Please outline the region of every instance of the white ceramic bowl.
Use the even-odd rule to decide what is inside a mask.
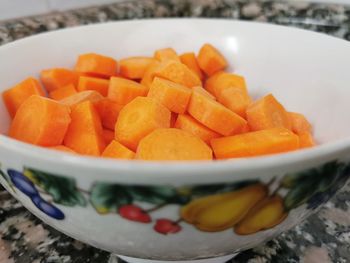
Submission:
[[[37,76],[41,69],[53,67],[72,67],[78,54],[88,52],[94,52],[120,58],[136,55],[151,55],[154,49],[171,46],[180,52],[196,50],[205,42],[210,42],[219,48],[228,59],[232,70],[245,76],[250,90],[254,98],[271,92],[290,110],[304,113],[312,122],[316,138],[322,145],[311,149],[285,154],[256,158],[209,162],[171,163],[146,163],[135,161],[118,161],[76,156],[50,151],[22,143],[0,134],[0,158],[2,174],[1,181],[5,188],[33,213],[47,223],[68,235],[100,248],[122,255],[132,257],[127,259],[132,262],[141,262],[134,258],[157,260],[182,260],[209,259],[204,262],[222,262],[235,253],[260,244],[297,224],[327,201],[349,178],[350,142],[350,123],[348,119],[350,91],[350,43],[345,41],[320,34],[286,27],[237,21],[196,19],[159,19],[91,25],[42,34],[17,41],[0,47],[0,89],[4,90],[30,75]],[[2,101],[0,107],[0,131],[6,133],[10,121]],[[270,209],[268,215],[259,215],[260,210],[252,206],[263,199]],[[247,226],[239,231],[239,224]],[[220,194],[230,192],[225,198]]]

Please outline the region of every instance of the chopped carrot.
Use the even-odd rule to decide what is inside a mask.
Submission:
[[[101,120],[103,126],[104,127],[108,129],[113,130],[115,129],[115,124],[118,118],[119,113],[123,106],[116,103],[107,98],[98,101],[94,104],[101,119]]]
[[[209,76],[211,76],[217,72],[223,70],[227,67],[227,62],[223,55],[213,46],[210,44],[204,44],[201,48],[199,52],[197,60],[200,68]]]
[[[155,61],[153,58],[147,57],[131,57],[120,60],[119,64],[120,70],[120,75],[123,77],[130,79],[142,79],[144,75],[147,68]]]
[[[76,152],[75,152],[71,149],[63,145],[57,145],[59,146],[54,146],[48,147],[46,148],[53,150],[62,151],[73,154],[76,154]]]
[[[135,153],[117,141],[116,140],[112,140],[108,146],[107,146],[102,154],[102,157],[112,158],[121,159],[134,159],[135,157]]]
[[[113,130],[105,129],[103,129],[103,135],[106,145],[110,144],[114,139],[115,135]]]
[[[61,103],[67,105],[71,107],[75,107],[76,105],[85,101],[89,101],[93,103],[95,103],[104,98],[101,94],[96,91],[90,90],[89,91],[85,91],[74,94],[62,100],[60,100]]]
[[[175,128],[177,128],[188,132],[198,137],[208,144],[210,143],[211,139],[221,137],[219,134],[211,130],[205,126],[200,123],[190,116],[185,114],[179,114],[176,121],[175,126]]]
[[[117,61],[110,57],[104,56],[98,54],[92,53],[86,53],[88,54],[83,54],[79,56],[77,62],[75,66],[75,70],[82,73],[92,74],[98,76],[107,77],[115,75],[117,71]]]
[[[304,131],[298,134],[299,138],[300,148],[307,148],[315,146],[315,142],[313,137],[311,133],[308,131]]]
[[[61,100],[65,98],[73,95],[77,93],[77,91],[73,84],[69,84],[66,86],[64,86],[54,90],[49,93],[50,98],[54,99],[55,100]]]
[[[299,113],[291,112],[288,113],[291,120],[292,130],[294,133],[299,134],[306,132],[310,132],[312,131],[312,127],[311,125],[305,117],[305,116]]]
[[[12,119],[14,117],[18,109],[26,99],[33,95],[37,95],[44,96],[44,93],[39,83],[35,78],[29,77],[23,81],[13,87],[6,90],[2,93],[2,98],[3,96],[4,103]]]
[[[288,129],[279,127],[280,128],[275,128],[263,130],[232,136],[214,139],[211,142],[212,148],[217,159],[231,158],[248,157],[292,151],[299,148],[299,137],[289,130]]]
[[[137,149],[136,157],[137,159],[157,161],[166,160],[170,160],[174,161],[181,160],[212,160],[212,152],[211,148],[206,145],[202,140],[195,136],[185,131],[180,130],[178,129],[170,128],[168,129],[158,129],[154,131],[145,137],[141,140]]]
[[[188,111],[191,116],[204,125],[214,131],[222,135],[226,136],[235,134],[240,132],[246,124],[245,120],[235,113],[231,111],[219,103],[198,92],[195,91],[194,90],[188,107]]]
[[[155,51],[154,56],[154,58],[160,61],[169,60],[174,60],[178,62],[180,62],[180,58],[178,56],[176,52],[173,48],[163,48],[165,49],[160,49]]]
[[[155,75],[162,78],[167,79],[176,83],[181,84],[190,88],[191,88],[195,86],[201,86],[201,81],[196,74],[191,71],[188,67],[181,63],[173,60],[167,60],[162,62],[156,70]]]
[[[157,61],[155,61],[151,63],[146,70],[142,79],[141,80],[140,84],[141,84],[148,88],[149,89],[152,83],[156,72],[160,66],[160,63]]]
[[[196,74],[199,78],[199,79],[203,80],[204,76],[198,64],[195,54],[193,52],[189,52],[181,55],[180,58],[181,62],[184,64]]]
[[[216,96],[215,92],[215,88],[217,77],[218,79],[221,74],[225,74],[225,72],[221,71],[219,71],[208,78],[206,79],[204,87],[208,92],[214,96]]]
[[[106,146],[103,134],[103,130],[100,118],[96,110],[93,105],[90,101],[86,101],[77,105],[72,109],[71,116],[72,120],[68,128],[68,130],[64,139],[64,145],[70,148],[76,152],[80,154],[98,156],[100,156]]]
[[[195,86],[197,87],[193,87],[192,90],[198,92],[207,97],[213,100],[216,100],[215,96],[214,96],[206,90],[200,86]]]
[[[292,124],[288,113],[285,109],[275,98],[272,94],[266,96],[253,103],[248,107],[246,112],[248,123],[252,131],[262,130],[277,127],[284,127],[288,129],[292,129]]]
[[[48,69],[41,71],[40,78],[46,90],[49,92],[53,91],[59,88],[61,88],[70,84],[74,85],[74,87],[77,87],[79,75],[78,72],[73,71],[68,69],[60,68],[55,68],[51,69]]]
[[[79,80],[77,89],[80,93],[81,91],[94,90],[98,92],[103,96],[107,96],[109,85],[109,80],[98,78],[93,77],[81,76],[79,79]]]
[[[137,97],[142,96],[146,96],[147,94],[148,89],[144,86],[134,81],[118,77],[113,77],[110,79],[110,83],[108,91],[108,98],[113,101],[120,105],[125,105]]]
[[[147,96],[155,99],[166,107],[171,111],[177,113],[184,113],[186,110],[192,93],[191,89],[190,89],[185,86],[161,78],[155,77],[151,85],[149,92]]]
[[[169,110],[164,106],[159,103],[155,100],[151,98],[145,97],[137,97],[123,108],[120,112],[115,128],[115,136],[118,141],[124,145],[132,150],[136,150],[139,141],[154,130],[161,128],[166,128],[170,127],[170,122],[171,114]]]
[[[26,100],[25,100],[18,110],[10,126],[9,136],[20,141],[42,146],[54,146],[61,145],[71,120],[69,107],[68,107],[48,98],[36,95],[33,95]]]
[[[171,115],[170,124],[170,128],[174,128],[178,115],[177,113],[172,112]]]

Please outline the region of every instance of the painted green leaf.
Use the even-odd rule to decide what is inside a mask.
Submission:
[[[303,204],[317,191],[317,187],[315,187],[314,182],[313,180],[307,180],[305,179],[302,184],[300,184],[293,188],[289,191],[284,199],[284,203],[286,210],[290,210],[295,208]]]
[[[318,173],[317,169],[313,168],[302,172],[296,173],[288,174],[283,177],[281,181],[281,185],[282,187],[290,189],[296,187],[301,183],[302,183],[306,180],[313,178],[317,184],[318,178],[313,177]]]
[[[31,169],[25,169],[23,174],[29,178],[34,183],[45,190],[49,194],[51,195],[55,203],[67,206],[86,206],[86,200],[82,193],[76,188],[76,181],[72,178],[45,173],[37,170]]]
[[[92,186],[90,197],[90,201],[91,203],[98,213],[104,214],[110,212],[117,212],[119,207],[123,205],[132,203],[133,199],[129,192],[128,192],[126,187],[122,185],[112,184],[98,182]]]
[[[319,180],[318,185],[318,190],[321,192],[328,190],[337,180],[341,175],[343,171],[344,164],[339,163],[335,161],[331,162],[324,165],[318,169],[318,176]]]

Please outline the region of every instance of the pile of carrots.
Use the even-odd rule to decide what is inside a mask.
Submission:
[[[79,154],[121,159],[164,160],[207,160],[256,156],[291,151],[314,145],[311,126],[305,117],[300,113],[288,112],[271,93],[253,102],[248,92],[245,80],[242,76],[225,72],[228,64],[225,58],[216,48],[209,44],[204,44],[197,55],[191,52],[178,55],[173,48],[157,49],[152,57],[131,57],[117,61],[113,58],[93,53],[79,55],[74,69],[55,68],[43,70],[40,75],[41,84],[37,79],[30,77],[3,92],[2,96],[12,120],[8,135],[18,140],[47,148]]]

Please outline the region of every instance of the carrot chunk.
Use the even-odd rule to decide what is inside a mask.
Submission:
[[[223,70],[227,67],[227,62],[223,55],[213,46],[210,44],[204,44],[201,48],[199,52],[197,60],[198,60],[199,67],[209,76],[211,76],[217,72]]]
[[[53,150],[62,151],[73,154],[76,154],[76,152],[75,152],[71,149],[63,145],[57,145],[59,146],[54,146],[48,147],[46,148]]]
[[[245,120],[235,113],[231,111],[219,103],[204,95],[199,92],[193,91],[188,108],[189,114],[202,124],[214,131],[222,135],[226,136],[235,134],[240,132],[246,124]]]
[[[174,161],[179,160],[212,160],[212,151],[202,140],[195,136],[187,132],[178,129],[170,128],[168,129],[158,129],[154,131],[145,137],[141,140],[136,153],[136,158],[144,160],[154,160],[152,161],[170,160]]]
[[[157,61],[155,61],[151,63],[146,70],[142,79],[141,80],[140,84],[141,84],[148,88],[149,89],[152,83],[155,76],[156,72],[160,66],[160,63]]]
[[[225,72],[221,71],[220,71],[207,78],[205,82],[204,87],[208,92],[214,96],[216,96],[215,91],[215,87],[217,78],[222,74],[226,74]]]
[[[77,93],[77,91],[73,84],[69,84],[69,85],[61,87],[50,92],[49,94],[50,98],[54,99],[55,100],[61,100],[65,98],[73,95]]]
[[[180,59],[183,64],[184,64],[190,69],[197,75],[199,79],[203,80],[204,76],[198,64],[195,54],[192,52],[187,52],[189,53],[185,53],[181,55],[180,54]]]
[[[170,128],[174,128],[178,115],[177,113],[172,112],[171,115],[170,124]]]
[[[82,73],[92,74],[98,76],[107,77],[115,75],[117,71],[117,61],[112,58],[93,53],[86,53],[88,54],[83,54],[79,56],[77,62],[75,66],[75,70]]]
[[[173,48],[163,48],[165,49],[160,49],[155,51],[154,56],[154,58],[160,61],[169,60],[174,60],[178,62],[180,62],[180,58],[178,56],[176,52]]]
[[[248,107],[246,112],[247,116],[248,123],[252,131],[274,128],[275,127],[284,127],[288,129],[292,128],[291,120],[288,113],[285,109],[275,98],[272,94],[266,96],[253,103]]]
[[[113,77],[110,79],[110,83],[108,91],[108,98],[113,101],[120,105],[125,105],[137,97],[142,96],[146,96],[147,94],[148,89],[144,86],[134,81],[118,77]]]
[[[103,99],[104,97],[99,93],[97,91],[89,90],[90,91],[85,91],[74,94],[59,101],[63,104],[71,107],[72,108],[74,107],[78,104],[87,101],[91,101],[89,102],[95,103]]]
[[[79,79],[79,81],[77,89],[79,92],[84,91],[90,90],[94,90],[98,92],[103,96],[107,96],[109,85],[109,80],[98,78],[93,77],[81,76]]]
[[[61,145],[71,120],[69,107],[63,105],[53,100],[37,95],[33,95],[23,102],[23,103],[18,110],[10,126],[9,136],[20,141],[42,146],[54,146]]]
[[[300,148],[307,148],[315,146],[316,144],[312,135],[309,131],[305,131],[301,132],[297,135],[299,136]]]
[[[187,88],[187,87],[161,78],[155,77],[151,85],[149,92],[147,96],[155,99],[166,107],[171,111],[177,113],[183,113],[185,112],[190,99],[192,93],[191,89]]]
[[[161,128],[166,128],[170,127],[170,122],[171,114],[169,110],[164,106],[159,103],[155,100],[151,98],[145,97],[138,97],[128,104],[120,111],[118,119],[115,128],[115,136],[118,141],[124,145],[132,150],[136,150],[139,141],[154,130]]]
[[[94,104],[101,119],[101,120],[103,127],[108,128],[106,129],[114,130],[115,128],[115,124],[118,118],[119,113],[123,106],[116,103],[107,98],[103,98],[105,99],[100,100],[95,103]]]
[[[114,131],[107,129],[103,129],[103,135],[106,145],[110,144],[114,139],[115,136]]]
[[[299,137],[289,130],[285,128],[274,128],[270,129],[258,131],[232,136],[214,139],[210,142],[215,155],[217,159],[232,158],[244,157],[248,157],[292,151],[299,148]]]
[[[291,112],[288,113],[291,120],[292,130],[294,133],[299,134],[306,132],[310,132],[309,133],[312,131],[312,127],[308,120],[305,117],[305,116],[299,113]]]
[[[48,92],[50,92],[63,87],[71,84],[75,87],[77,87],[79,76],[78,72],[63,68],[52,68],[54,69],[50,69],[42,70],[40,76],[41,81]]]
[[[39,83],[36,79],[30,77],[9,89],[5,90],[2,94],[3,100],[6,107],[12,119],[14,117],[18,109],[26,99],[33,95],[37,95],[44,96],[44,93]]]
[[[86,101],[77,105],[72,109],[71,116],[72,120],[68,128],[68,130],[64,139],[64,145],[70,148],[76,152],[82,154],[87,155],[100,156],[106,146],[104,141],[103,130],[100,118],[96,110],[93,105],[90,101]]]
[[[192,89],[194,92],[198,92],[203,95],[213,100],[216,100],[215,96],[214,96],[206,90],[200,86],[195,86],[197,87],[193,87]]]
[[[135,153],[117,141],[116,140],[112,140],[110,144],[107,146],[102,154],[102,157],[112,158],[121,159],[134,159],[135,157]]]
[[[119,61],[120,72],[119,72],[121,76],[130,79],[142,79],[148,67],[155,61],[153,58],[145,57],[128,57],[130,58],[126,58]]]

